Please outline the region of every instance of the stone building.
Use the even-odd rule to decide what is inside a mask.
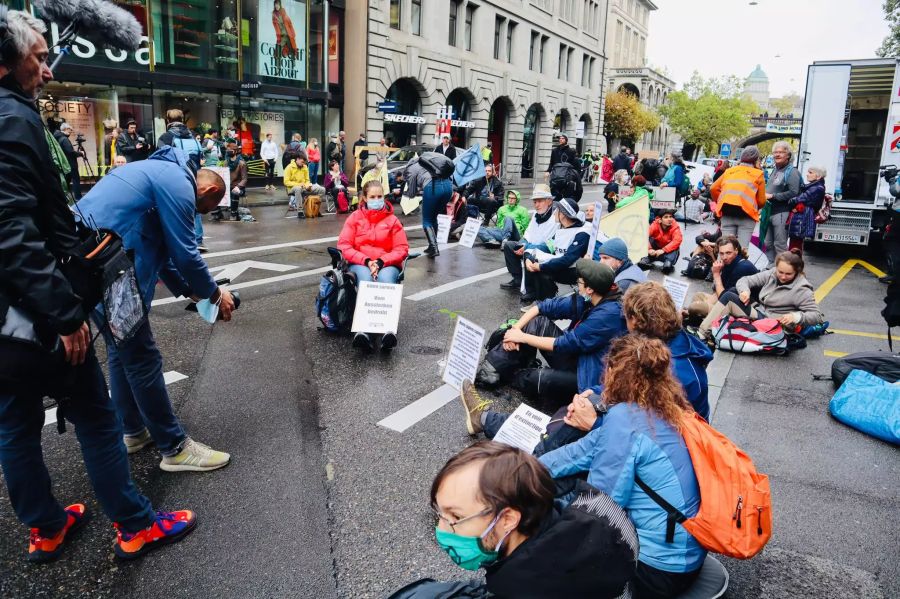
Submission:
[[[755,69],[748,77],[745,81],[744,90],[745,94],[758,104],[761,111],[767,111],[769,107],[770,96],[769,85],[769,79],[765,72],[761,69],[761,65],[758,64]]]

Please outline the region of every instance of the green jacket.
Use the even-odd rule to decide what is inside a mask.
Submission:
[[[517,201],[515,205],[511,206],[505,202],[503,206],[497,211],[497,221],[498,227],[502,229],[505,223],[505,219],[509,217],[513,219],[520,235],[524,234],[530,222],[531,218],[528,210],[524,207],[519,205],[520,197],[520,193],[514,190],[509,190],[516,195]]]
[[[645,197],[649,200],[653,200],[653,193],[649,190],[643,187],[636,187],[632,195],[623,198],[617,202],[616,209],[619,209],[629,205]]]

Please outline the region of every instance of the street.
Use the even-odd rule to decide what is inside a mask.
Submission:
[[[160,286],[152,310],[152,325],[164,359],[169,393],[188,432],[197,440],[233,454],[230,466],[207,474],[163,473],[153,446],[129,458],[138,487],[160,508],[196,510],[199,529],[180,543],[131,564],[113,560],[113,530],[90,489],[74,434],[57,435],[54,425],[44,427],[44,454],[61,503],[86,501],[94,517],[58,562],[41,566],[26,564],[27,529],[14,518],[4,486],[0,486],[0,597],[265,597],[356,598],[381,597],[422,576],[443,580],[468,578],[436,547],[428,493],[433,476],[448,458],[470,443],[458,398],[442,391],[439,363],[446,350],[453,323],[441,309],[457,312],[491,332],[502,320],[520,315],[518,296],[497,287],[506,279],[502,253],[477,246],[472,250],[451,243],[435,261],[424,256],[410,261],[405,278],[398,347],[392,353],[364,355],[351,348],[349,338],[330,336],[321,330],[312,304],[345,215],[299,221],[281,205],[253,208],[257,223],[205,223],[209,252],[205,257],[217,276],[230,276],[243,301],[232,322],[208,325]],[[828,374],[835,354],[887,348],[880,314],[885,288],[865,265],[856,265],[841,281],[832,275],[850,258],[885,268],[878,256],[850,246],[818,246],[807,252],[807,276],[816,287],[831,279],[818,298],[833,333],[784,358],[718,353],[710,368],[712,423],[740,446],[771,479],[774,516],[773,538],[762,554],[749,561],[724,560],[731,577],[727,598],[790,597],[900,597],[900,498],[898,449],[835,422],[826,411],[833,388],[830,380],[814,381],[812,374]],[[377,423],[435,391],[398,432]],[[425,246],[418,213],[402,218],[414,252]],[[511,410],[518,400],[503,389],[500,395],[485,394],[498,408]],[[687,226],[682,256],[689,252],[701,225]],[[599,188],[588,187],[582,204],[601,198]],[[694,280],[689,295],[707,286]]]

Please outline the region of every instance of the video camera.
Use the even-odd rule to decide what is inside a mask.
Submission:
[[[889,191],[892,197],[896,198],[900,198],[900,182],[898,182],[898,174],[900,174],[900,169],[895,165],[880,165],[880,175],[889,185]]]
[[[86,141],[84,134],[80,132],[76,134],[76,138],[75,140],[76,144],[81,145]]]

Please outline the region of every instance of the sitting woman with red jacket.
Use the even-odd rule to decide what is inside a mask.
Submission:
[[[383,188],[380,181],[374,180],[366,183],[362,193],[364,201],[358,210],[348,217],[338,238],[338,247],[358,282],[369,281],[376,281],[380,283],[397,283],[403,263],[409,253],[409,245],[405,231],[401,223],[394,213],[392,204],[385,202]],[[366,333],[358,333],[354,339],[354,347],[371,348],[373,344]],[[383,336],[381,343],[382,349],[390,349],[396,345],[396,336],[390,332]]]

